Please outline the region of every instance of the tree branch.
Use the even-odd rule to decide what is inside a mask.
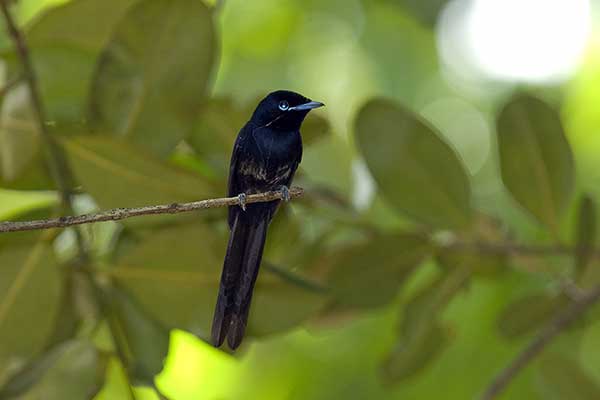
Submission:
[[[231,197],[227,198],[222,198],[210,199],[186,203],[175,203],[163,205],[146,206],[137,208],[118,208],[102,212],[75,216],[67,216],[56,218],[30,221],[0,222],[0,233],[58,228],[62,228],[77,225],[108,221],[116,221],[139,216],[162,214],[174,214],[219,207],[234,206],[240,204],[238,197]],[[283,199],[282,191],[271,191],[271,192],[259,193],[246,196],[246,204],[265,202]],[[290,199],[302,197],[304,192],[302,188],[296,187],[289,188]]]
[[[519,353],[515,359],[496,376],[481,397],[481,400],[492,400],[503,391],[523,368],[530,362],[557,336],[565,330],[592,306],[600,300],[600,286],[581,295],[579,299],[572,302],[568,309],[561,313],[553,320]]]
[[[0,0],[0,7],[6,23],[7,30],[16,48],[23,70],[22,78],[26,81],[29,92],[30,100],[34,111],[35,121],[42,140],[45,144],[46,154],[51,175],[61,194],[61,198],[63,206],[67,212],[71,212],[72,207],[70,199],[70,194],[68,183],[70,176],[66,162],[59,147],[48,131],[45,121],[46,117],[35,73],[28,48],[25,39],[16,24],[12,16],[9,8],[8,1],[4,0]]]

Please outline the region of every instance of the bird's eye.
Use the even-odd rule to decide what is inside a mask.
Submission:
[[[283,111],[287,111],[289,108],[289,103],[286,101],[284,100],[280,102],[278,108]]]

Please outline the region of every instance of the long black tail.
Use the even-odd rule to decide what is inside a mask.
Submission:
[[[221,278],[220,287],[212,325],[212,344],[217,347],[221,346],[227,336],[230,349],[235,349],[239,346],[245,333],[253,290],[258,273],[262,257],[268,224],[268,216],[257,218],[246,212],[238,213],[232,226]]]

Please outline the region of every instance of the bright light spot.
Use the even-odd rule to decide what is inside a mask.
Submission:
[[[223,394],[228,393],[239,377],[239,364],[236,359],[200,340],[193,335],[184,331],[172,330],[171,335],[171,341],[169,354],[164,369],[157,378],[157,385],[161,390],[177,399],[210,399],[229,398]]]
[[[360,210],[365,210],[370,206],[375,194],[375,183],[364,161],[356,159],[352,162],[353,184],[354,182],[353,191],[353,196],[352,196],[355,207]]]
[[[590,8],[588,0],[476,0],[471,8],[468,20],[470,42],[474,51],[476,59],[484,70],[494,77],[512,80],[539,81],[555,80],[567,77],[579,65],[590,31]]]
[[[591,32],[591,13],[589,0],[453,0],[441,16],[438,34],[441,56],[455,71],[460,63],[465,70],[474,69],[485,77],[498,80],[530,82],[550,82],[563,80],[569,77],[580,64]],[[448,44],[448,35],[452,35],[453,45]]]

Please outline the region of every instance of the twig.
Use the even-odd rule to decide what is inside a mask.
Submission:
[[[263,261],[261,265],[264,269],[268,271],[282,279],[289,282],[294,285],[311,292],[323,294],[328,292],[329,288],[317,282],[309,280],[288,270],[282,268],[276,265],[269,262]]]
[[[71,212],[70,192],[68,186],[70,174],[66,166],[66,162],[59,147],[50,134],[45,124],[46,118],[45,112],[38,87],[36,74],[35,74],[29,51],[24,38],[17,26],[10,12],[7,0],[0,0],[0,7],[6,23],[7,30],[13,41],[23,68],[23,78],[27,84],[38,130],[45,145],[48,162],[51,175],[61,194],[61,198],[63,206],[67,212]]]
[[[575,249],[572,247],[560,245],[525,245],[508,242],[502,242],[498,243],[474,241],[475,242],[459,241],[454,241],[444,246],[448,250],[465,250],[470,251],[474,250],[480,253],[496,255],[506,255],[515,254],[527,256],[573,256]],[[596,249],[590,249],[592,258],[600,258],[600,251]]]
[[[581,296],[579,300],[573,301],[570,306],[547,325],[532,342],[521,351],[515,359],[496,376],[481,397],[481,400],[492,400],[506,388],[517,374],[551,342],[554,338],[565,330],[587,310],[600,300],[600,286],[587,292]]]
[[[0,98],[3,97],[18,84],[23,80],[23,76],[21,75],[17,75],[6,82],[3,87],[0,88]]]
[[[210,199],[186,203],[174,203],[166,205],[158,205],[135,208],[119,208],[97,213],[87,214],[75,216],[67,216],[49,219],[28,221],[0,222],[0,233],[46,229],[57,228],[62,228],[70,226],[107,221],[116,221],[139,216],[161,214],[174,214],[219,207],[240,205],[238,197],[230,197],[228,198],[222,198]],[[282,199],[282,192],[278,191],[269,192],[247,195],[245,202],[248,204],[253,203],[274,201]],[[296,187],[289,188],[290,199],[301,197],[304,192],[302,188]]]

